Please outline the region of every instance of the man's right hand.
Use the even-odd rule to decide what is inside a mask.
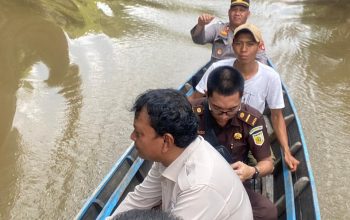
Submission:
[[[215,16],[208,14],[203,14],[199,16],[198,19],[198,25],[202,27],[203,27],[211,22],[215,17]]]

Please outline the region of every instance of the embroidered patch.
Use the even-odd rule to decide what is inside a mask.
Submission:
[[[252,135],[254,142],[257,146],[262,146],[264,142],[264,135],[262,131],[261,131],[257,133]]]
[[[263,129],[263,128],[262,124],[261,126],[258,126],[251,129],[249,133],[251,135],[254,133]]]

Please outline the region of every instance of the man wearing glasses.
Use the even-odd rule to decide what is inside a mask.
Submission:
[[[231,165],[235,173],[239,176],[245,187],[252,205],[254,219],[277,219],[277,209],[268,199],[250,189],[249,188],[248,180],[269,175],[273,170],[273,164],[270,151],[270,145],[264,120],[262,115],[255,109],[241,102],[244,88],[244,80],[241,74],[230,66],[222,66],[213,70],[209,77],[207,87],[207,98],[199,99],[192,103],[194,110],[200,118],[200,127],[198,133],[201,135],[218,150]],[[248,153],[249,149],[258,162],[254,167],[247,165],[248,159]]]

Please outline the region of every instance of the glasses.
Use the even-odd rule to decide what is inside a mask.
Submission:
[[[226,115],[231,117],[232,116],[233,116],[240,110],[241,106],[241,104],[238,105],[229,109],[229,110],[224,111],[215,106],[211,106],[210,102],[208,100],[208,106],[210,111],[215,114],[218,115],[222,115],[226,114]]]

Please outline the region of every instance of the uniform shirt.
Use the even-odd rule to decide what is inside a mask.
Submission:
[[[219,220],[230,219],[253,219],[252,215],[252,211],[248,196],[238,176],[234,173],[229,165],[213,147],[200,136],[196,140],[187,147],[180,156],[167,167],[164,167],[161,163],[155,162],[144,181],[140,185],[136,186],[134,192],[128,194],[124,200],[118,207],[113,215],[125,211],[132,209],[149,209],[161,203],[163,211],[169,212],[186,220],[206,219],[211,220],[215,219]]]
[[[212,48],[211,60],[214,61],[235,57],[235,55],[232,46],[233,36],[233,32],[229,27],[229,23],[218,22],[207,26],[205,26],[204,30],[197,35],[194,35],[195,30],[196,26],[192,28],[191,32],[191,36],[194,43],[199,44],[203,44],[210,43],[213,45]],[[265,52],[264,44],[262,44],[256,56],[256,59],[263,63],[267,63],[267,56]]]
[[[251,79],[245,80],[244,87],[244,93],[242,98],[242,102],[251,106],[258,110],[262,114],[265,108],[265,103],[267,103],[270,109],[280,109],[284,108],[284,101],[283,97],[281,80],[279,74],[272,68],[262,63],[258,62],[258,71]],[[207,89],[207,84],[208,78],[211,72],[215,69],[222,66],[228,66],[232,67],[236,59],[232,58],[213,63],[207,70],[204,74],[202,78],[196,87],[197,91],[204,94]]]
[[[206,128],[210,124],[214,130],[219,143],[227,148],[231,154],[234,162],[241,161],[247,164],[247,159],[248,151],[250,150],[257,161],[264,159],[271,156],[270,146],[265,122],[262,115],[255,109],[245,104],[241,103],[241,109],[228,123],[225,127],[219,126],[209,111],[207,102],[203,99],[201,105],[196,105],[194,102],[194,110],[199,115],[200,123],[199,134],[205,136]]]

